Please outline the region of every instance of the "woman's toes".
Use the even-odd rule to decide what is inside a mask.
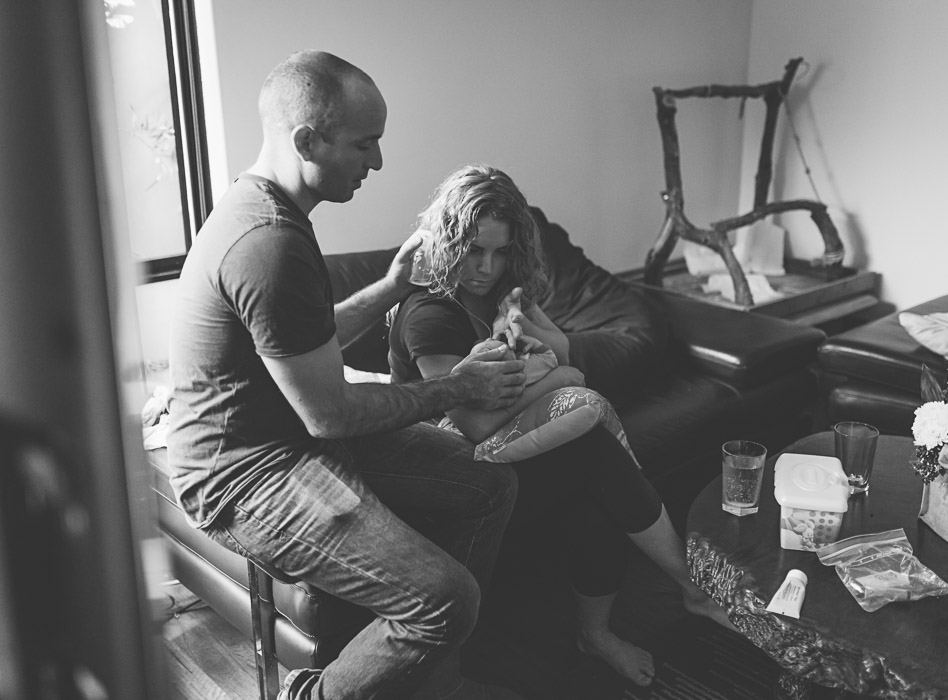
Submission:
[[[578,641],[578,647],[582,652],[602,659],[621,676],[640,686],[647,686],[652,683],[655,673],[654,659],[650,653],[610,633],[595,640],[585,639],[581,637]]]

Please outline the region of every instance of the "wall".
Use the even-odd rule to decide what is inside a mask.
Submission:
[[[600,0],[443,2],[438,0],[364,0],[356,6],[345,0],[284,0],[267,4],[265,19],[256,0],[218,0],[213,3],[227,158],[232,176],[254,162],[260,143],[255,97],[268,70],[294,50],[316,47],[338,54],[370,73],[387,99],[390,115],[382,145],[385,168],[371,175],[351,203],[318,205],[313,216],[325,253],[393,246],[405,238],[436,185],[455,167],[469,161],[486,161],[508,171],[533,203],[543,208],[550,219],[564,225],[592,259],[615,271],[640,266],[664,216],[660,197],[664,176],[652,86],[686,87],[711,81],[743,81],[748,47],[751,0],[631,0]],[[679,115],[689,209],[699,221],[731,214],[738,197],[741,128],[735,106],[719,104]]]
[[[826,203],[848,249],[845,263],[882,273],[882,297],[900,309],[948,292],[948,235],[943,203],[948,192],[948,140],[944,115],[948,112],[948,93],[943,88],[948,68],[948,4],[941,0],[836,0],[754,1],[749,56],[749,83],[779,79],[786,60],[801,55],[811,66],[790,92],[789,105],[820,198]],[[782,114],[783,137],[777,152],[773,199],[815,198]],[[791,255],[807,259],[822,254],[822,241],[807,215],[786,219]],[[742,205],[749,205],[760,124],[748,118],[744,157]]]

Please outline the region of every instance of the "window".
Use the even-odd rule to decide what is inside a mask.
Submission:
[[[114,88],[130,243],[142,283],[177,278],[193,237],[210,211],[211,203],[203,113],[203,105],[193,4],[192,0],[104,0]]]

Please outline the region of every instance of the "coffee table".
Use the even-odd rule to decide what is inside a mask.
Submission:
[[[777,697],[806,698],[810,682],[880,698],[948,698],[948,596],[889,604],[873,613],[864,611],[840,581],[833,567],[821,565],[815,553],[781,549],[779,542],[779,506],[774,497],[773,456],[766,467],[758,514],[738,517],[721,510],[721,477],[717,478],[698,495],[688,515],[688,559],[694,581],[725,608],[732,623],[785,670],[777,689]],[[880,436],[868,494],[851,497],[839,537],[903,528],[920,561],[948,582],[948,543],[917,518],[923,484],[907,464],[914,448],[909,437]],[[767,612],[765,608],[791,568],[804,570],[809,580],[800,620]],[[785,452],[820,455],[834,455],[833,433],[827,432],[805,437],[787,448]]]

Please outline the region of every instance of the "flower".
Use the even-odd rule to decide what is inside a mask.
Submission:
[[[948,442],[948,403],[932,401],[924,404],[915,410],[915,418],[912,429],[916,445],[923,446],[927,449],[932,449]]]
[[[915,447],[915,456],[911,461],[911,466],[925,483],[929,483],[943,474],[948,473],[948,384],[944,390],[939,389],[937,381],[929,368],[923,364],[921,386],[924,403],[916,409],[912,430]]]

